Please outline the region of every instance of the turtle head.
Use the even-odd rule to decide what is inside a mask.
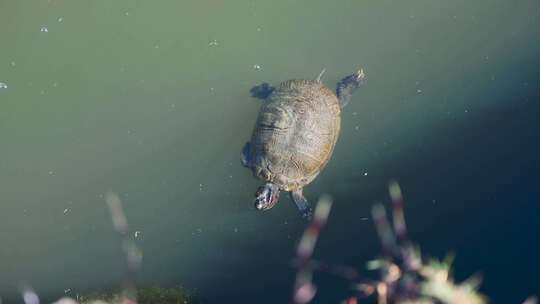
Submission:
[[[269,210],[277,203],[279,199],[279,195],[280,191],[278,186],[274,184],[270,183],[266,183],[265,185],[260,186],[257,190],[255,194],[255,198],[254,205],[257,210]]]

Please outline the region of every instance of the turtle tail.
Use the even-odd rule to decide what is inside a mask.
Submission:
[[[322,77],[326,70],[324,67],[321,72],[319,74],[315,80],[319,82],[321,82]]]

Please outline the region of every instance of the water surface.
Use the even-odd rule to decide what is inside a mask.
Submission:
[[[316,255],[326,260],[360,266],[379,251],[371,221],[365,220],[374,201],[387,201],[386,185],[394,177],[401,182],[407,201],[407,215],[413,236],[429,254],[441,257],[449,250],[457,251],[456,275],[460,280],[479,270],[485,274],[484,289],[498,303],[517,303],[533,291],[538,270],[537,251],[538,212],[539,126],[540,2],[531,0],[432,1],[304,1],[127,1],[54,1],[0,1],[0,140],[0,295],[15,300],[20,285],[30,284],[45,300],[117,285],[125,269],[118,238],[113,231],[103,194],[114,190],[123,199],[130,226],[145,256],[140,281],[167,286],[183,283],[208,304],[225,301],[267,303],[287,302],[295,271],[288,266],[295,244],[305,224],[286,195],[272,211],[261,214],[252,209],[252,198],[258,183],[239,163],[239,152],[250,135],[260,103],[248,95],[250,87],[263,81],[275,84],[290,78],[313,78],[325,67],[324,82],[333,89],[337,80],[363,66],[369,79],[344,111],[341,136],[330,164],[304,194],[312,201],[325,192],[333,195],[336,202]],[[336,302],[346,294],[347,283],[321,274],[320,303]]]

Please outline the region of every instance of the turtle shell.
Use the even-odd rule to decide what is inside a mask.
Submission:
[[[251,167],[255,176],[265,181],[274,183],[284,190],[291,191],[301,188],[312,181],[324,167],[330,158],[337,140],[340,129],[340,108],[338,99],[334,93],[321,82],[316,80],[290,80],[282,83],[267,99],[261,107],[252,136],[250,153],[253,157]]]

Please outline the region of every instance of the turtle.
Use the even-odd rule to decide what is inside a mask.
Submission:
[[[285,81],[274,87],[267,83],[254,86],[250,91],[253,97],[263,100],[250,141],[245,144],[241,153],[242,165],[252,170],[253,175],[265,183],[256,190],[254,205],[257,210],[269,210],[278,202],[280,191],[288,191],[303,217],[311,218],[312,208],[303,194],[303,188],[315,179],[330,159],[339,135],[341,120],[341,111],[349,102],[353,93],[366,79],[364,71],[360,70],[341,79],[337,84],[335,93],[321,81],[324,70],[314,80],[294,79]]]

